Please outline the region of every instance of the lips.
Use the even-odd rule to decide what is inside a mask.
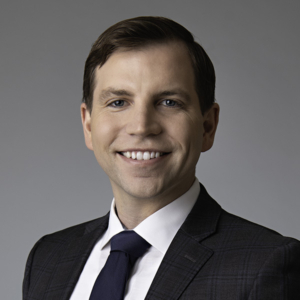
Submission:
[[[130,158],[134,160],[149,160],[157,158],[164,155],[169,154],[165,152],[151,151],[123,151],[125,152],[120,152],[118,153],[128,158]]]

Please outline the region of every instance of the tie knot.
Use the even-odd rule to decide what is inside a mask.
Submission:
[[[133,257],[137,259],[138,258],[143,255],[146,251],[151,245],[145,240],[135,232],[131,230],[127,230],[120,233],[111,238],[111,251],[121,251],[126,253],[133,258]]]

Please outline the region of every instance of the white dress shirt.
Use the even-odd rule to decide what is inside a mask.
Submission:
[[[152,245],[142,257],[138,259],[134,266],[127,284],[124,300],[131,300],[144,299],[149,289],[155,275],[163,258],[173,239],[197,200],[200,190],[199,182],[196,178],[193,185],[187,192],[177,199],[154,213],[144,220],[136,227],[132,229]],[[98,275],[105,264],[110,252],[110,241],[113,236],[124,230],[122,225],[115,212],[115,202],[113,198],[110,212],[108,229],[96,243],[88,259],[71,296],[70,300],[88,300],[90,296],[94,283]]]

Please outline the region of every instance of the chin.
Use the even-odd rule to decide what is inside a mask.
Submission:
[[[154,198],[158,196],[162,193],[163,189],[162,185],[157,182],[152,182],[152,180],[148,180],[146,178],[142,179],[137,179],[134,184],[123,184],[123,193],[127,194],[130,197],[138,199],[149,199]]]
[[[142,186],[142,187],[131,189],[126,193],[130,194],[133,197],[139,199],[149,199],[157,197],[160,193],[160,191],[158,188],[151,186]]]

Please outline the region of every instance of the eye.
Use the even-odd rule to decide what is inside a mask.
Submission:
[[[166,106],[170,107],[179,106],[179,103],[177,101],[169,99],[165,99],[167,100],[163,100],[161,103]]]
[[[116,100],[112,102],[108,105],[115,107],[121,107],[125,105],[125,101],[123,100]]]

